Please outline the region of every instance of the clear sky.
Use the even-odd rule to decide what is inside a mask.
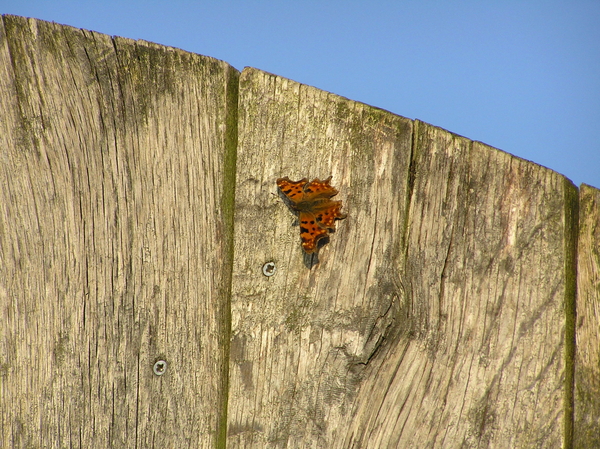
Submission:
[[[576,184],[586,183],[600,188],[600,0],[546,1],[489,0],[331,1],[196,1],[106,0],[94,2],[83,0],[0,0],[0,13],[33,17],[108,34],[151,41],[222,59],[240,70],[247,66],[255,67],[411,118],[416,118],[472,139],[481,141],[564,174]]]

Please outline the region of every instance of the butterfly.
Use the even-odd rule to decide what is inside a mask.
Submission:
[[[335,220],[342,219],[348,215],[341,213],[342,201],[330,200],[339,192],[330,184],[331,176],[322,181],[317,178],[310,182],[305,178],[295,182],[286,177],[277,179],[276,184],[285,197],[289,206],[298,216],[302,248],[309,254],[316,252],[319,240],[328,236],[330,231],[335,230]]]

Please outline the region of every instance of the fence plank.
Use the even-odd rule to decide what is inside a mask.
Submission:
[[[122,39],[31,19],[4,15],[0,28],[0,186],[0,317],[1,447],[214,447],[223,415],[226,346],[232,213],[233,187],[232,158],[236,143],[235,116],[237,112],[237,72],[224,62],[145,42]],[[153,363],[162,358],[169,364],[163,376],[153,374]]]
[[[580,190],[580,208],[578,254],[578,281],[577,320],[577,348],[575,384],[575,413],[574,448],[600,447],[600,249],[600,190],[584,184]]]
[[[413,164],[415,179],[408,220],[406,256],[403,280],[411,306],[408,332],[382,353],[382,362],[374,365],[358,396],[357,410],[343,447],[559,447],[563,444],[565,380],[565,302],[569,293],[565,283],[566,271],[575,271],[565,249],[565,239],[575,240],[566,223],[573,206],[566,198],[577,190],[564,177],[537,165],[422,123],[417,123]]]
[[[406,207],[412,124],[409,120],[253,69],[245,69],[241,77],[234,271],[232,302],[232,334],[229,412],[229,443],[233,447],[332,447],[341,423],[347,418],[363,372],[402,305],[398,295],[402,232]],[[288,175],[294,181],[303,177],[330,177],[349,216],[338,224],[337,230],[315,258],[302,254],[299,227],[293,225],[294,217],[278,196],[275,179]],[[261,269],[265,262],[273,262],[277,268],[274,277],[263,276]]]

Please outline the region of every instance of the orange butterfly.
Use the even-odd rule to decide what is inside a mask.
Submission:
[[[330,184],[331,176],[322,181],[317,178],[310,182],[305,178],[295,182],[286,177],[277,179],[276,183],[280,191],[284,194],[290,208],[297,213],[299,221],[302,246],[305,252],[309,254],[316,252],[319,240],[328,236],[330,231],[335,230],[335,220],[345,218],[347,214],[341,213],[342,201],[334,201],[330,199],[339,192]]]

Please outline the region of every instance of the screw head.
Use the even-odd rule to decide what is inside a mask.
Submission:
[[[274,262],[268,262],[263,265],[263,266],[262,270],[264,275],[268,277],[272,276],[275,274],[276,270],[276,266]]]
[[[159,376],[163,375],[166,371],[168,365],[166,361],[162,360],[157,360],[159,361],[156,361],[153,367],[153,371],[155,375]]]

